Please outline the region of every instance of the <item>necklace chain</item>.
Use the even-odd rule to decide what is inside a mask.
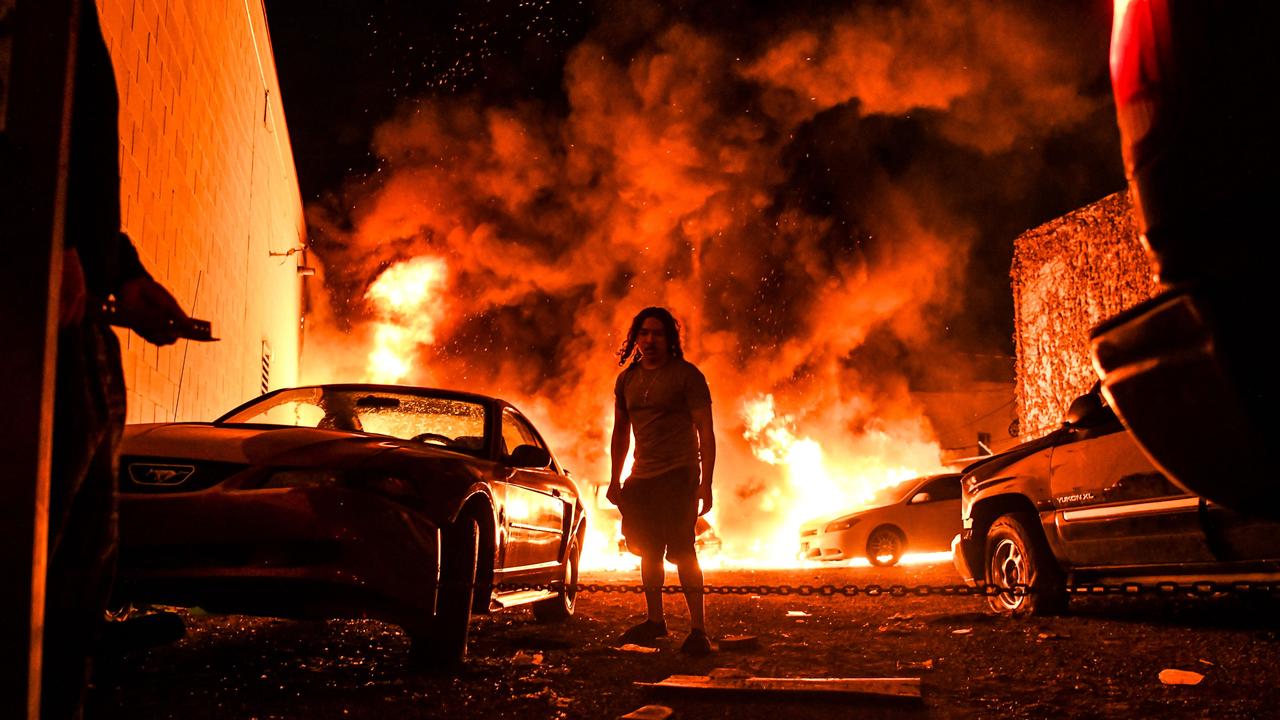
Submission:
[[[644,387],[642,396],[644,404],[648,403],[650,393],[656,380],[657,368],[649,371],[647,379],[648,381]]]

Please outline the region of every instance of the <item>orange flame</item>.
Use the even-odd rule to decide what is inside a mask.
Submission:
[[[435,342],[437,320],[446,311],[444,291],[447,279],[447,269],[443,260],[424,256],[391,265],[371,284],[364,297],[374,305],[379,317],[373,328],[373,346],[370,351],[366,372],[368,382],[395,384],[411,374],[411,361],[420,346]]]
[[[530,416],[575,475],[594,513],[583,565],[633,568],[635,559],[617,552],[617,512],[605,499],[614,350],[633,313],[647,305],[669,305],[686,324],[685,350],[710,380],[720,438],[713,523],[724,544],[716,564],[795,564],[799,524],[814,515],[854,508],[878,488],[939,469],[941,456],[928,422],[910,398],[909,379],[880,353],[920,353],[943,333],[947,307],[957,307],[968,246],[984,225],[945,200],[956,183],[951,163],[932,171],[916,152],[888,152],[893,168],[876,163],[881,151],[918,131],[940,149],[993,158],[1065,128],[1081,127],[1100,105],[1079,81],[1067,36],[1018,3],[910,1],[820,14],[767,37],[748,55],[740,39],[677,21],[615,19],[588,35],[565,59],[563,103],[489,103],[484,94],[421,98],[376,130],[372,146],[387,172],[377,184],[354,181],[336,202],[309,208],[310,231],[329,239],[325,268],[354,288],[385,267],[365,297],[377,321],[368,325],[349,297],[336,297],[340,323],[308,322],[307,378],[320,382],[357,377],[471,389],[512,400]],[[347,368],[352,344],[369,337],[367,368]],[[850,153],[822,163],[801,162],[822,148],[846,148]],[[424,354],[440,337],[458,352]],[[820,204],[804,198],[806,187],[832,198]],[[1014,180],[1005,191],[1021,197],[1026,185]]]
[[[741,411],[746,424],[743,436],[750,443],[752,452],[759,460],[782,469],[784,482],[772,485],[759,500],[760,509],[766,516],[776,518],[771,527],[762,528],[746,551],[751,559],[774,566],[796,565],[797,533],[802,523],[815,517],[855,509],[868,501],[879,490],[940,469],[937,446],[928,442],[920,443],[914,457],[891,458],[888,453],[859,454],[853,457],[837,459],[813,438],[796,434],[794,418],[777,412],[773,396],[765,394],[744,402]],[[850,438],[851,444],[908,447],[912,444],[882,431],[873,431],[858,439]]]

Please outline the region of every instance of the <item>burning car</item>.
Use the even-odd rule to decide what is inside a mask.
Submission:
[[[963,530],[953,541],[953,560],[962,578],[971,585],[980,581],[1008,588],[1025,585],[1032,592],[989,595],[989,605],[997,612],[1016,615],[1052,613],[1066,608],[1068,582],[1157,582],[1208,579],[1223,582],[1280,578],[1280,524],[1240,514],[1179,488],[1153,466],[1096,388],[1072,402],[1063,426],[1048,435],[966,468],[962,485]]]
[[[800,555],[802,559],[835,561],[864,557],[874,565],[889,566],[896,564],[908,549],[914,552],[946,551],[960,526],[960,474],[951,473],[923,477],[884,489],[868,506],[846,514],[809,521],[802,525],[800,532]]]
[[[213,611],[291,617],[374,617],[401,625],[412,638],[414,652],[426,661],[451,662],[464,657],[470,614],[529,603],[539,619],[564,619],[574,614],[576,577],[585,524],[580,494],[532,424],[516,408],[499,399],[468,393],[400,386],[349,384],[280,389],[244,404],[211,423],[173,423],[128,426],[120,466],[120,600],[204,607]],[[536,585],[561,581],[554,589],[501,592],[500,584]]]

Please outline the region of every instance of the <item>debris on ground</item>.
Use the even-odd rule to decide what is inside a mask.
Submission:
[[[521,650],[516,652],[512,659],[512,663],[516,666],[526,666],[541,665],[544,659],[543,654],[538,652],[530,653]]]
[[[951,633],[953,635],[967,635],[972,633],[972,628],[957,628],[959,629],[952,630]]]
[[[757,648],[759,644],[758,636],[750,635],[730,635],[722,637],[718,641],[718,645],[721,650],[736,650]]]
[[[804,618],[811,617],[810,613],[800,610],[790,610],[786,612],[786,617],[795,618]]]
[[[1164,669],[1158,675],[1160,682],[1166,685],[1197,685],[1204,679],[1204,675],[1196,672],[1176,669]]]
[[[621,651],[645,654],[656,653],[660,651],[659,648],[640,645],[631,643],[627,643],[616,648]]]
[[[672,708],[660,705],[650,704],[641,707],[627,714],[620,716],[619,720],[665,720],[671,717],[673,713]]]
[[[930,670],[934,668],[934,660],[932,658],[917,662],[911,661],[897,661],[897,669],[901,670],[905,669],[912,670]]]

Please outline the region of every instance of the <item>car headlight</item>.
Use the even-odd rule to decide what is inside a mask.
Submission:
[[[300,488],[331,487],[343,484],[344,474],[337,471],[322,469],[286,469],[273,472],[262,484],[261,488]]]
[[[311,488],[338,487],[367,490],[398,500],[404,501],[417,498],[417,492],[413,485],[400,478],[377,472],[363,471],[348,471],[313,468],[275,470],[260,487],[265,488]]]
[[[849,517],[836,520],[826,525],[823,529],[824,533],[836,532],[840,531],[847,530],[857,523],[861,519],[858,517]]]

